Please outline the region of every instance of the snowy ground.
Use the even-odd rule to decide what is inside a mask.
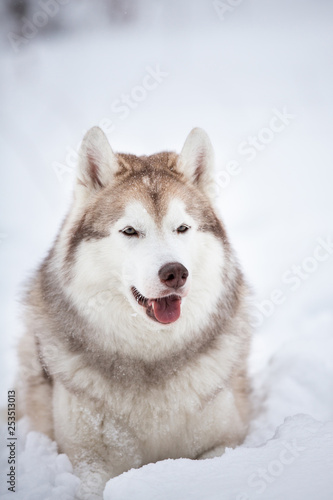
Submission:
[[[0,142],[2,173],[0,244],[2,275],[0,293],[1,352],[0,356],[1,406],[5,406],[15,371],[15,342],[21,331],[18,300],[22,283],[46,253],[69,203],[76,148],[85,130],[98,123],[106,130],[113,149],[146,155],[167,148],[179,151],[189,130],[199,125],[208,131],[216,151],[217,192],[220,210],[247,276],[255,291],[256,330],[250,364],[253,381],[253,399],[258,410],[245,443],[222,457],[207,461],[171,460],[133,470],[107,483],[105,499],[282,499],[319,500],[333,498],[333,316],[332,139],[332,3],[324,0],[224,1],[230,8],[223,16],[214,10],[213,2],[182,2],[178,17],[161,3],[159,16],[148,9],[145,23],[109,30],[104,26],[65,30],[62,36],[38,33],[15,53],[5,34],[0,50],[1,78],[1,131]],[[5,475],[8,471],[5,427],[1,433],[0,498],[17,498],[21,500],[72,499],[77,482],[67,458],[57,454],[55,445],[39,434],[26,434],[26,422],[19,424],[17,494],[8,493]],[[154,89],[145,88],[146,74],[157,72]],[[131,105],[121,103],[123,93],[131,95]],[[70,15],[70,5],[61,7],[60,16]]]

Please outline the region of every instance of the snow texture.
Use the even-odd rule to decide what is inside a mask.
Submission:
[[[122,500],[126,498],[166,500],[173,499],[179,500],[184,499],[199,500],[206,498],[217,500],[224,498],[239,500],[248,500],[256,498],[304,500],[316,498],[319,483],[324,487],[320,500],[331,500],[333,491],[332,482],[330,476],[333,464],[333,457],[330,453],[333,442],[333,422],[322,424],[308,416],[298,415],[287,419],[277,430],[274,437],[259,447],[251,448],[239,447],[235,449],[227,449],[223,457],[202,461],[193,461],[185,459],[164,461],[157,464],[150,464],[139,470],[134,469],[108,482],[104,494],[104,500]]]
[[[0,499],[7,500],[14,498],[25,500],[59,500],[57,499],[69,500],[73,499],[80,480],[73,473],[72,466],[66,454],[57,454],[57,445],[46,436],[40,433],[34,432],[28,432],[28,426],[27,421],[21,419],[18,425],[19,431],[17,437],[18,439],[16,479],[15,493],[6,489],[11,485],[6,483],[9,478],[4,479],[4,473],[0,484]],[[1,458],[1,472],[6,471],[6,476],[9,471],[9,467],[6,463],[8,455],[8,450],[2,446],[0,460]],[[7,436],[7,429],[2,427],[1,443],[8,443]]]
[[[218,458],[202,461],[168,460],[128,472],[107,482],[104,500],[198,499],[249,500],[324,500],[333,498],[333,427],[333,244],[332,93],[333,3],[323,0],[198,1],[142,2],[141,12],[128,23],[108,24],[101,0],[91,16],[88,2],[72,2],[61,6],[49,26],[40,29],[17,50],[10,45],[8,31],[16,29],[1,3],[0,27],[4,35],[0,43],[1,85],[1,128],[0,143],[2,174],[0,205],[0,253],[1,257],[0,306],[0,406],[5,409],[8,390],[13,389],[16,366],[15,346],[22,329],[19,301],[21,286],[48,250],[70,201],[78,143],[89,126],[100,125],[104,129],[114,150],[146,155],[165,149],[180,150],[188,133],[195,125],[207,130],[216,151],[217,203],[248,280],[254,287],[255,332],[250,361],[255,413],[246,442]],[[16,494],[7,491],[7,427],[1,426],[0,461],[0,498],[25,500],[72,499],[78,483],[67,457],[57,453],[56,445],[39,433],[28,433],[26,420],[18,422]],[[30,2],[29,19],[40,9],[38,2]],[[124,94],[130,95],[131,106],[123,103]]]

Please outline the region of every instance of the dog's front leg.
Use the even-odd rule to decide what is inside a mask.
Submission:
[[[85,468],[80,468],[82,469],[75,468],[76,475],[78,475],[81,481],[80,485],[77,491],[75,496],[75,500],[101,500],[103,497],[103,492],[105,485],[109,478],[109,476],[103,475],[100,472],[91,470],[91,465],[85,464],[88,466]],[[81,470],[81,472],[78,471]]]
[[[78,460],[74,466],[74,473],[80,478],[81,482],[75,497],[75,500],[101,500],[103,497],[103,493],[106,482],[112,477],[106,471],[106,466],[105,462],[99,460],[100,457],[88,457],[86,452],[83,459],[79,464]]]
[[[105,441],[105,413],[102,406],[98,406],[84,395],[74,395],[60,383],[56,382],[54,388],[53,408],[55,437],[59,447],[59,451],[67,454],[74,468],[74,472],[82,481],[76,497],[80,500],[94,500],[101,499],[105,485],[108,479],[116,475],[110,460],[110,450]]]

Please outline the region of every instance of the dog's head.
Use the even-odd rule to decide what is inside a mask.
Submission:
[[[114,154],[102,130],[95,126],[85,136],[81,147],[78,175],[73,208],[64,226],[66,263],[72,297],[85,309],[95,304],[95,311],[118,307],[123,311],[119,313],[125,321],[124,315],[137,316],[161,326],[177,322],[183,315],[187,301],[195,322],[196,312],[202,308],[207,310],[209,301],[215,303],[221,292],[221,274],[228,245],[224,229],[213,209],[214,184],[213,177],[213,151],[208,137],[203,130],[196,128],[191,131],[180,154],[163,152],[150,156],[137,157],[129,154]]]

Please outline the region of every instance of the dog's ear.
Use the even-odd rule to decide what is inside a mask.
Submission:
[[[214,186],[214,154],[212,145],[206,132],[200,128],[194,128],[187,137],[184,145],[178,159],[177,165],[177,169],[181,172],[196,185],[203,192],[210,198],[213,199],[215,191]]]
[[[85,188],[86,194],[92,191],[97,191],[111,182],[114,175],[118,168],[117,158],[112,150],[104,133],[99,127],[95,126],[86,133],[83,139],[79,153],[79,160],[77,178],[77,185]]]

